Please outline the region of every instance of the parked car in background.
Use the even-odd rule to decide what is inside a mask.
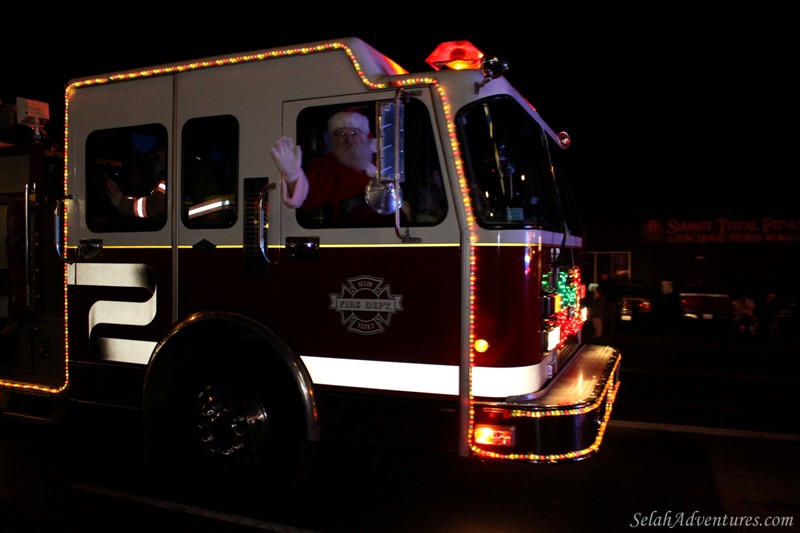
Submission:
[[[734,300],[726,290],[718,285],[697,283],[684,286],[679,291],[681,317],[686,320],[709,321],[726,321],[732,319],[734,308]]]
[[[644,283],[617,283],[618,305],[617,307],[618,319],[621,323],[627,323],[643,325],[651,320],[653,315],[653,303],[650,290]]]

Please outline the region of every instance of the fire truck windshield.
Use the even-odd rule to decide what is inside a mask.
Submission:
[[[471,104],[460,111],[457,118],[457,133],[460,142],[476,218],[481,226],[492,228],[537,228],[559,230],[564,228],[562,197],[553,173],[546,134],[534,118],[512,97],[495,97]]]

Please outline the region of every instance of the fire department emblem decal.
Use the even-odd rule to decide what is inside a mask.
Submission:
[[[330,308],[340,313],[341,321],[349,331],[363,335],[381,334],[390,323],[392,315],[403,310],[401,303],[402,295],[392,295],[390,285],[384,283],[383,279],[376,278],[369,276],[360,276],[353,278],[348,278],[347,283],[342,284],[340,293],[329,293],[330,299]]]

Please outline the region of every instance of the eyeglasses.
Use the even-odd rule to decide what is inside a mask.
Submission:
[[[360,129],[354,128],[338,128],[334,133],[334,137],[337,139],[343,140],[347,138],[354,140],[364,133]]]

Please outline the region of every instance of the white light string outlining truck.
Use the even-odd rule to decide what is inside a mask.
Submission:
[[[619,385],[620,353],[612,347],[584,342],[581,332],[585,320],[582,229],[556,163],[571,141],[565,133],[556,134],[504,76],[505,61],[486,57],[466,41],[444,43],[428,57],[429,72],[411,73],[358,38],[345,38],[82,78],[67,84],[63,183],[32,179],[5,193],[14,216],[15,249],[24,260],[9,262],[10,295],[0,362],[0,405],[4,418],[67,423],[74,407],[86,405],[140,410],[146,464],[200,463],[246,469],[297,468],[308,450],[328,436],[441,450],[484,460],[552,463],[587,458],[599,449]],[[341,110],[357,110],[368,117],[375,144],[377,174],[358,198],[382,216],[368,224],[340,223],[325,209],[290,209],[281,200],[281,175],[269,152],[277,138],[290,137],[301,147],[304,166],[328,152],[327,118]]]

